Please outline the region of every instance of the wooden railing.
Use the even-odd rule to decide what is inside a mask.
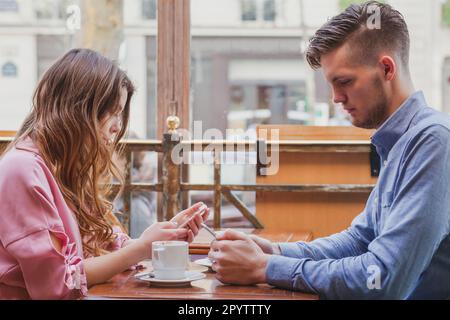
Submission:
[[[329,152],[371,153],[371,146],[369,141],[262,141],[255,142],[243,141],[183,141],[169,134],[164,134],[164,140],[123,140],[126,163],[126,170],[124,188],[122,196],[124,201],[124,209],[122,221],[129,231],[132,191],[150,191],[162,193],[162,209],[158,215],[158,221],[168,220],[180,210],[180,193],[188,191],[214,191],[214,227],[220,228],[222,223],[221,210],[222,196],[237,208],[248,221],[256,228],[264,228],[263,224],[233,192],[238,191],[292,192],[347,193],[369,193],[375,185],[367,184],[358,184],[354,185],[344,184],[292,184],[272,185],[222,184],[221,173],[220,152],[215,150],[242,152],[258,152],[262,146],[269,150],[273,144],[277,144],[278,152]],[[177,146],[184,150],[200,151],[204,152],[213,150],[214,156],[214,184],[194,184],[181,182],[182,164],[176,164],[171,157],[173,149]],[[162,175],[155,184],[131,182],[132,153],[137,151],[153,151],[161,154]],[[0,137],[0,153],[13,138]],[[258,171],[262,165],[258,159]],[[115,185],[115,189],[119,189],[120,185]]]

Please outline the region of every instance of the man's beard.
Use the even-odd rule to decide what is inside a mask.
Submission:
[[[369,129],[376,129],[381,126],[388,117],[388,100],[381,84],[381,80],[377,76],[373,81],[373,90],[378,94],[375,96],[375,100],[368,109],[367,118],[362,120],[361,122],[356,121],[352,121],[353,125],[360,128]]]

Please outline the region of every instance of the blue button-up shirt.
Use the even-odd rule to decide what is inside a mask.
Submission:
[[[282,255],[271,255],[266,270],[267,283],[280,287],[319,294],[321,298],[334,299],[450,299],[450,117],[428,107],[422,92],[415,92],[375,133],[372,140],[381,159],[382,166],[377,183],[369,197],[364,210],[352,223],[348,229],[340,233],[308,243],[303,242],[279,244]]]

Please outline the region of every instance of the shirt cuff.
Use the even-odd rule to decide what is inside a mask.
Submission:
[[[266,280],[268,284],[278,287],[291,290],[296,290],[306,292],[315,292],[310,287],[304,280],[301,270],[304,263],[309,259],[298,259],[289,257],[274,255],[270,255],[266,269]]]
[[[266,280],[268,284],[279,287],[290,289],[292,289],[291,273],[292,267],[290,259],[282,256],[274,255],[270,255],[266,269]]]

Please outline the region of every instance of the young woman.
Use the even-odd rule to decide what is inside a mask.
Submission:
[[[170,222],[155,223],[143,232],[139,239],[132,240],[106,219],[112,212],[112,206],[108,199],[112,177],[122,180],[115,164],[113,155],[117,152],[118,144],[126,130],[134,87],[127,75],[111,61],[97,53],[86,49],[73,49],[53,65],[44,75],[38,85],[33,98],[33,108],[13,142],[0,159],[0,299],[76,299],[86,295],[88,287],[100,283],[150,257],[152,242],[156,240],[181,240],[192,241],[209,212],[192,217],[202,204],[197,204],[179,214]],[[177,228],[187,220],[189,228]]]

